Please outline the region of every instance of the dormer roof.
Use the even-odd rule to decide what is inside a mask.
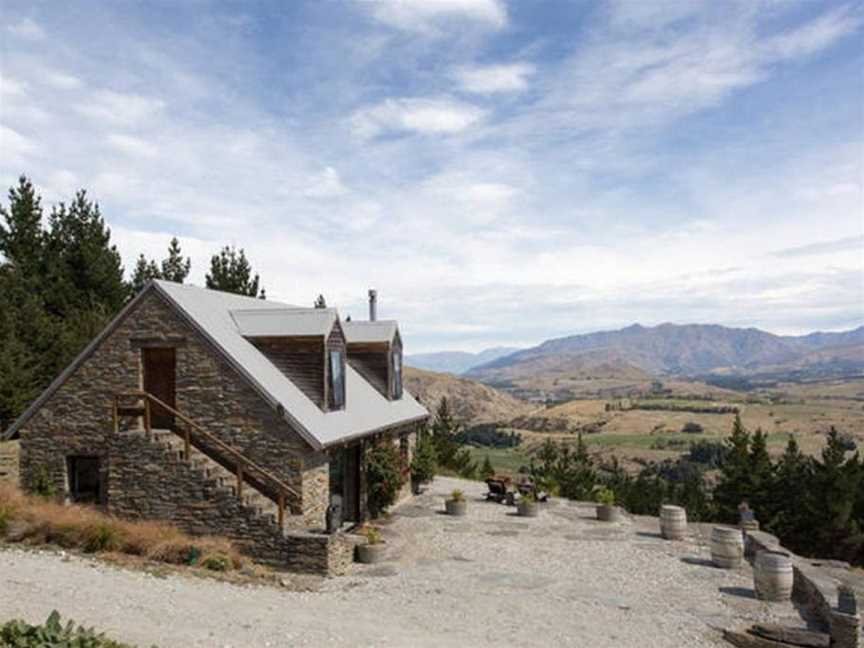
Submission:
[[[392,343],[397,334],[398,329],[397,322],[393,320],[382,320],[378,321],[348,321],[342,323],[347,344],[364,343]]]
[[[236,309],[229,311],[240,334],[245,337],[287,337],[328,336],[338,319],[337,310],[330,308],[273,307],[271,303],[269,308]]]

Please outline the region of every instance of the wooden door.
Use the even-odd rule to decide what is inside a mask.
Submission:
[[[343,497],[343,519],[356,522],[361,522],[360,491],[360,472],[362,460],[362,449],[360,444],[356,444],[344,449]]]
[[[143,348],[142,352],[143,364],[143,387],[145,391],[151,394],[172,408],[176,407],[175,399],[176,379],[176,361],[174,348]],[[151,424],[154,429],[174,429],[174,417],[172,413],[154,404],[151,410]]]

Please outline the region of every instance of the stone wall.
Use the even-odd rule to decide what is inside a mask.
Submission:
[[[186,321],[164,302],[162,297],[152,291],[118,326],[21,429],[21,473],[25,486],[32,484],[37,474],[44,470],[61,494],[67,491],[66,457],[70,455],[100,456],[107,471],[110,438],[113,432],[112,399],[115,392],[141,389],[140,347],[165,345],[176,347],[176,408],[201,426],[273,473],[303,495],[302,508],[317,518],[327,505],[326,489],[321,488],[321,454],[313,451],[308,445]],[[303,484],[307,472],[315,487]],[[110,491],[115,498],[122,489],[122,485]],[[297,516],[298,525],[304,523],[303,517]]]
[[[20,473],[19,469],[20,441],[7,441],[5,442],[0,442],[0,484],[9,484],[18,486]]]

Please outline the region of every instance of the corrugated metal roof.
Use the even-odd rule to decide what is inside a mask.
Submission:
[[[328,336],[338,318],[338,314],[335,309],[300,308],[296,307],[275,308],[271,307],[267,309],[258,308],[254,309],[237,309],[230,312],[241,335],[245,337],[297,336]]]
[[[379,321],[351,321],[343,322],[342,326],[346,339],[347,343],[389,343],[393,341],[397,331],[397,322],[390,320],[381,320]]]
[[[210,338],[259,389],[269,396],[274,405],[283,407],[287,418],[312,445],[322,447],[428,416],[428,411],[406,392],[400,400],[388,400],[376,390],[349,364],[346,368],[346,405],[344,410],[329,412],[323,411],[241,334],[232,316],[232,311],[291,309],[288,305],[157,280],[155,286],[180,308],[201,331]]]

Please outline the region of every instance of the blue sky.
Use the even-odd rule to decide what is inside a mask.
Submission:
[[[427,0],[295,2],[0,2],[0,182],[9,187],[22,171],[33,179],[50,205],[84,186],[100,203],[128,268],[140,252],[160,258],[173,234],[193,258],[193,282],[202,283],[210,255],[226,242],[245,248],[272,299],[307,305],[321,292],[343,312],[362,316],[367,287],[379,289],[382,316],[399,318],[410,352],[532,344],[550,337],[632,324],[709,322],[789,333],[848,328],[864,322],[864,10],[862,2],[738,2]]]

